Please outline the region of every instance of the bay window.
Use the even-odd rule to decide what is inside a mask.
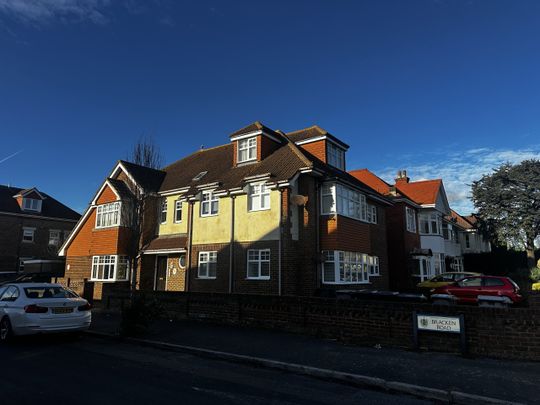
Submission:
[[[379,266],[379,258],[356,252],[336,251],[323,251],[324,261],[322,268],[322,275],[323,283],[330,284],[356,284],[369,283],[369,276],[376,276],[380,275]]]
[[[104,204],[97,206],[96,224],[96,228],[102,228],[118,226],[120,223],[120,212],[121,202],[114,202],[112,203]]]
[[[321,204],[322,214],[338,214],[364,221],[368,221],[368,214],[367,216],[368,205],[366,201],[366,196],[363,194],[343,185],[330,183],[331,184],[324,184],[321,191],[322,204]],[[373,217],[373,209],[371,212],[371,217]],[[375,221],[376,219],[376,207],[375,209]]]
[[[129,278],[129,259],[127,256],[111,255],[104,255],[102,256],[93,256],[92,267],[91,281],[127,281]]]
[[[438,235],[442,235],[442,219],[440,215],[435,213],[433,214],[420,214],[419,217],[420,229],[420,233],[427,234]]]
[[[405,207],[406,213],[406,227],[407,231],[411,232],[416,233],[416,214],[413,208]]]

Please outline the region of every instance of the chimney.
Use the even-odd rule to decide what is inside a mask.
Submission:
[[[395,178],[396,183],[409,183],[410,178],[408,177],[407,176],[407,171],[405,170],[399,170],[397,173],[397,175],[396,180]]]

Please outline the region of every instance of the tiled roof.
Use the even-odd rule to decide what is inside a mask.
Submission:
[[[413,201],[418,204],[435,204],[437,200],[437,197],[443,181],[440,178],[435,180],[430,180],[411,182],[397,181],[395,185],[396,189],[401,193],[402,193]]]
[[[80,218],[80,214],[69,208],[49,195],[40,191],[38,192],[45,198],[42,202],[42,208],[40,213],[31,211],[23,211],[16,200],[13,196],[27,189],[6,186],[0,185],[0,212],[4,212],[18,214],[27,214],[35,216],[49,217],[54,218],[74,220],[75,221]]]
[[[391,186],[379,177],[367,169],[360,169],[358,170],[349,171],[349,175],[350,174],[370,187],[379,193],[385,195],[389,195]]]
[[[107,179],[116,192],[118,193],[121,199],[128,199],[134,196],[133,195],[133,194],[125,182],[116,179],[110,178]]]
[[[152,240],[144,249],[144,251],[171,250],[176,249],[185,249],[187,245],[187,234],[174,234],[172,235],[168,235],[160,236]]]
[[[273,135],[279,139],[282,139],[282,136],[277,132],[269,128],[258,121],[255,122],[244,127],[234,132],[229,136],[232,137],[257,131],[262,131],[268,134]]]
[[[337,143],[341,145],[346,148],[349,148],[349,145],[348,145],[334,136],[324,129],[316,125],[310,127],[299,130],[293,131],[286,134],[289,139],[295,143],[303,141],[308,139],[315,138],[322,136],[325,136],[333,140]]]
[[[167,191],[190,186],[188,193],[196,192],[198,186],[213,183],[218,183],[218,190],[224,190],[244,186],[244,178],[271,173],[270,181],[274,182],[288,180],[293,177],[300,168],[306,167],[306,163],[290,143],[286,143],[260,162],[233,167],[233,145],[229,144],[207,149],[200,150],[164,168],[166,175],[159,191]],[[198,182],[193,180],[198,173],[207,172]]]
[[[154,169],[129,162],[120,160],[120,162],[134,179],[138,185],[139,185],[146,191],[152,192],[153,191],[157,191],[166,174],[161,170]]]
[[[459,214],[455,211],[451,209],[450,214],[450,215],[446,217],[446,219],[451,221],[463,229],[474,229],[474,226],[464,217]]]

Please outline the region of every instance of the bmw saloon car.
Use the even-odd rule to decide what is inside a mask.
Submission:
[[[43,333],[84,331],[89,328],[91,321],[91,306],[87,301],[71,291],[58,284],[44,283],[8,283],[0,287],[0,341],[6,341],[15,336]]]

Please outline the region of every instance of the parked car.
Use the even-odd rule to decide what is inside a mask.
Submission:
[[[434,277],[429,280],[424,281],[417,284],[417,288],[421,291],[429,294],[430,291],[435,288],[444,286],[455,282],[466,277],[476,276],[480,276],[482,273],[468,272],[446,272],[438,275]]]
[[[467,277],[448,285],[436,288],[431,291],[432,296],[441,294],[453,297],[457,303],[478,303],[478,297],[481,296],[508,298],[514,304],[521,303],[523,299],[518,286],[514,281],[507,277],[487,276],[474,276]]]
[[[41,333],[62,332],[72,332],[86,330],[91,324],[91,306],[87,301],[71,291],[58,284],[46,283],[12,283],[0,286],[0,341],[6,341],[15,336]]]

